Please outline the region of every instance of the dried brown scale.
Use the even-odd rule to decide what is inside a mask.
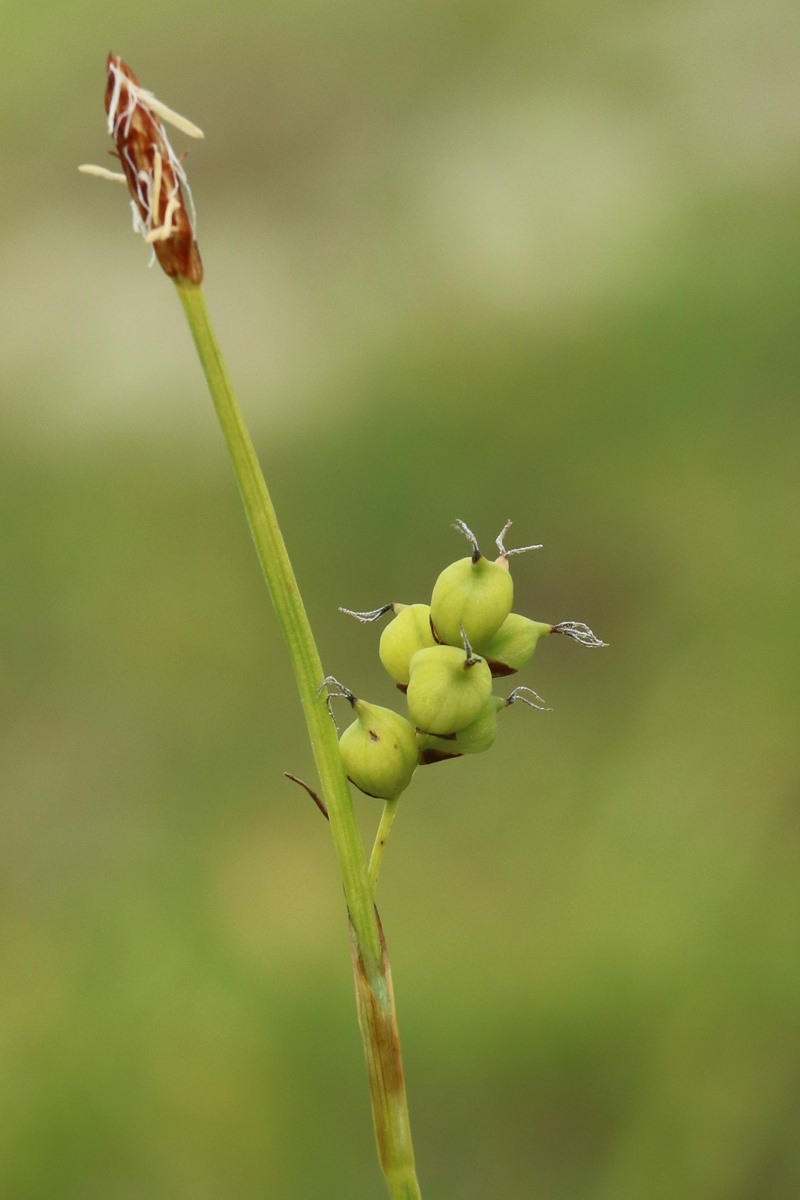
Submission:
[[[143,228],[149,234],[169,220],[169,234],[152,241],[153,249],[163,270],[169,277],[196,284],[203,282],[203,267],[176,166],[180,167],[167,139],[161,122],[148,106],[137,78],[121,59],[110,54],[108,58],[108,78],[105,95],[105,108],[112,126],[110,131],[116,145],[118,157]]]
[[[439,750],[429,749],[420,752],[420,765],[432,765],[439,762],[449,761],[455,758],[464,756],[462,752],[447,753]]]
[[[492,678],[500,678],[517,673],[517,668],[508,666],[509,665],[494,660],[487,656],[486,660],[491,672]]]

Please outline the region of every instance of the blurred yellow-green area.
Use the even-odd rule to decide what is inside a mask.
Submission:
[[[800,838],[798,562],[800,543],[800,9],[785,2],[504,0],[198,2],[35,0],[3,7],[0,131],[3,157],[1,510],[0,1193],[11,1200],[349,1200],[380,1195],[339,878],[327,827],[284,769],[315,782],[299,702],[175,291],[132,232],[124,190],[77,174],[78,162],[108,163],[103,97],[107,51],[123,55],[146,87],[206,130],[189,159],[210,308],[268,478],[327,669],[368,700],[403,706],[377,659],[378,627],[361,627],[336,610],[426,600],[438,571],[467,550],[451,521],[463,518],[487,547],[510,516],[510,546],[542,541],[545,549],[513,561],[519,610],[542,621],[586,620],[611,648],[592,652],[553,637],[515,680],[536,687],[555,711],[509,710],[490,754],[421,769],[401,804],[378,893],[392,960],[423,1196],[443,1200],[786,1200],[800,1195]],[[379,818],[378,802],[355,795],[367,842]]]

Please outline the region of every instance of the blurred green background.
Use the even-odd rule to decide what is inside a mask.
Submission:
[[[800,12],[786,2],[524,3],[141,2],[135,6],[37,1],[3,7],[0,127],[3,156],[0,489],[2,496],[2,803],[0,807],[0,1193],[12,1200],[235,1200],[380,1197],[339,883],[327,828],[283,770],[314,778],[298,703],[199,368],[173,290],[133,235],[123,190],[77,175],[78,162],[106,162],[104,60],[113,48],[160,97],[206,130],[189,157],[210,306],[268,476],[327,669],[379,704],[398,700],[376,657],[377,636],[336,611],[427,598],[438,570],[466,550],[450,523],[461,516],[487,545],[512,516],[511,545],[542,540],[546,549],[515,561],[518,609],[541,620],[584,619],[611,645],[595,654],[552,638],[522,675],[555,709],[548,715],[512,708],[492,754],[422,770],[404,799],[381,876],[380,905],[392,956],[423,1195],[448,1200],[787,1200],[800,1194],[800,951],[798,631],[800,292]],[[355,797],[369,839],[378,803]]]

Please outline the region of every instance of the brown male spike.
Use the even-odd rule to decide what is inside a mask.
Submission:
[[[80,168],[83,172],[126,182],[131,195],[135,230],[143,234],[167,276],[197,285],[203,280],[203,267],[194,234],[194,211],[188,181],[181,162],[170,145],[160,117],[190,136],[203,138],[202,131],[156,99],[152,93],[142,88],[133,72],[118,56],[108,54],[105,100],[109,134],[113,138],[123,174],[114,173],[98,167],[85,166]],[[184,191],[190,202],[187,210]]]

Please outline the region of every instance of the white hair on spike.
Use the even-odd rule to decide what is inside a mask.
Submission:
[[[119,69],[118,65],[112,62],[110,65],[110,69],[114,76],[114,87],[111,98],[109,102],[107,124],[109,135],[114,136],[115,128],[116,112],[119,102],[121,92],[123,75]]]
[[[154,222],[158,220],[158,208],[162,177],[162,157],[157,148],[154,153],[154,168],[151,193],[151,209]]]
[[[134,232],[146,237],[147,231],[136,203],[133,199],[130,202],[133,215],[133,228]]]

